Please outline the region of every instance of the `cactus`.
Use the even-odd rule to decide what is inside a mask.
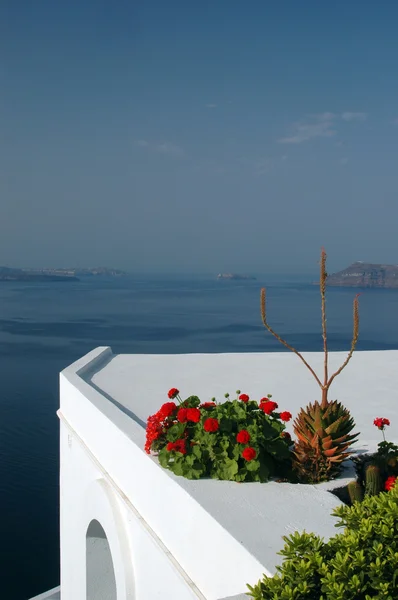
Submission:
[[[361,503],[364,498],[364,491],[362,485],[357,481],[352,481],[348,484],[347,488],[350,499],[352,504],[356,501]]]
[[[374,496],[379,494],[383,489],[383,483],[379,467],[375,465],[369,465],[366,470],[365,475],[365,496]]]

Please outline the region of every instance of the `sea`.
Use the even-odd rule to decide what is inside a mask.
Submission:
[[[1,597],[5,600],[26,600],[59,584],[59,534],[58,529],[59,463],[58,383],[59,371],[95,347],[109,345],[115,353],[179,353],[272,352],[285,350],[262,326],[259,305],[260,287],[267,286],[268,318],[273,327],[293,345],[304,352],[321,350],[319,289],[312,283],[317,277],[301,276],[282,277],[259,275],[256,281],[220,281],[211,276],[139,276],[118,278],[85,278],[78,282],[52,283],[0,282],[0,555]],[[360,333],[358,351],[371,350],[398,349],[398,290],[363,290],[360,299]],[[330,350],[349,349],[352,330],[352,300],[357,290],[346,288],[329,288],[327,301]]]

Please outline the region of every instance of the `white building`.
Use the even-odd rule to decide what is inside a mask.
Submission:
[[[113,355],[109,348],[98,348],[62,372],[60,379],[60,481],[61,587],[39,596],[34,600],[169,600],[245,598],[246,583],[255,584],[263,573],[273,574],[280,559],[277,553],[283,545],[282,536],[298,530],[313,531],[326,537],[336,534],[331,512],[341,501],[327,490],[344,484],[346,480],[315,486],[269,483],[240,484],[210,480],[188,481],[162,469],[155,458],[144,453],[146,419],[166,401],[168,388],[179,387],[182,397],[197,395],[204,401],[240,389],[257,399],[271,393],[281,409],[297,414],[298,408],[319,397],[319,387],[295,355],[288,353],[199,355]],[[398,441],[398,351],[356,353],[347,369],[335,380],[330,393],[331,399],[336,397],[350,409],[361,434],[356,446],[358,450],[375,449],[382,436],[372,423],[376,416],[388,417],[392,422],[387,438]],[[321,372],[324,355],[314,353],[305,355],[315,369]],[[339,366],[345,357],[345,353],[332,353],[330,367]],[[353,472],[348,469],[345,475],[350,478]]]

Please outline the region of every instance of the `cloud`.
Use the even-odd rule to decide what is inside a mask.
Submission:
[[[333,121],[336,116],[332,113],[326,112],[320,114],[311,116],[305,121],[301,121],[294,124],[292,134],[291,136],[286,137],[279,139],[279,143],[288,144],[299,144],[315,138],[328,138],[337,134],[333,126]]]
[[[179,157],[184,155],[184,150],[179,146],[173,143],[169,142],[150,142],[146,140],[137,140],[135,143],[138,147],[147,149],[153,152],[166,155],[175,157]]]
[[[213,109],[217,107],[217,104],[211,103],[209,103],[205,105],[207,109],[208,108],[209,109]]]
[[[315,138],[329,138],[337,135],[336,124],[339,121],[351,122],[352,121],[365,121],[369,115],[364,112],[350,112],[346,111],[340,114],[336,114],[331,112],[325,112],[313,115],[309,115],[306,119],[300,121],[294,124],[292,130],[292,135],[279,139],[277,142],[287,144],[300,144]]]
[[[144,148],[145,147],[149,147],[149,142],[145,140],[136,140],[135,144],[140,147]]]
[[[365,121],[368,117],[367,113],[363,112],[344,112],[341,114],[341,118],[345,121],[349,122],[352,121]]]

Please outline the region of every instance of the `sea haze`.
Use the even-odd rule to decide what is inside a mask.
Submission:
[[[319,289],[302,278],[280,279],[263,276],[256,281],[218,281],[213,278],[153,278],[83,279],[79,282],[30,284],[13,282],[0,282],[0,413],[0,482],[1,534],[2,593],[7,600],[23,600],[59,584],[58,489],[58,422],[55,414],[58,406],[58,374],[60,370],[96,346],[109,344],[115,352],[148,353],[244,352],[283,351],[282,347],[262,327],[259,311],[259,290],[262,285],[268,285],[267,301],[269,321],[292,344],[305,351],[321,350]],[[365,290],[360,299],[360,333],[359,350],[398,349],[398,290]],[[331,288],[328,292],[329,345],[331,350],[349,349],[352,327],[352,301],[357,289]],[[196,390],[183,390],[187,394],[194,394]]]

